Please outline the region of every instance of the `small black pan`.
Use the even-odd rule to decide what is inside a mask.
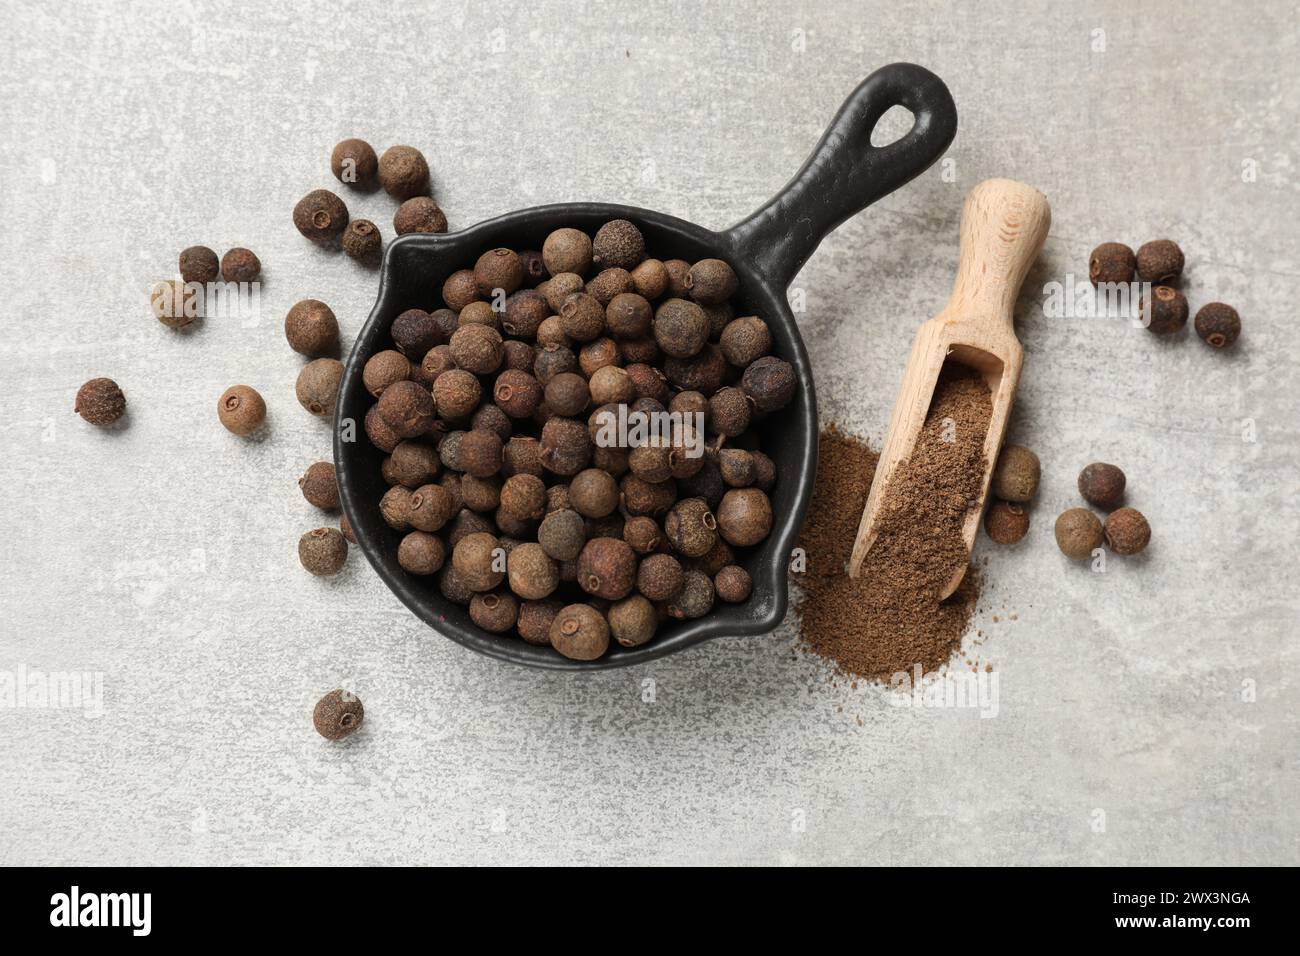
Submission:
[[[616,204],[578,203],[536,207],[501,216],[456,233],[405,236],[391,243],[384,257],[378,300],[348,359],[337,405],[334,453],[342,505],[361,550],[391,590],[434,630],[480,653],[523,665],[566,670],[595,670],[646,662],[717,636],[768,633],[782,621],[787,607],[787,563],[807,508],[815,474],[819,430],[810,364],[785,295],[789,283],[827,234],[852,215],[913,179],[938,159],[956,134],[957,114],[950,93],[938,77],[917,65],[898,63],[876,70],[848,98],[801,169],[777,196],[733,228],[719,233],[658,212]],[[551,649],[484,632],[472,624],[465,609],[441,598],[435,578],[418,578],[403,571],[395,558],[401,535],[384,524],[377,505],[387,487],[380,473],[383,454],[366,439],[361,425],[371,400],[361,381],[365,360],[388,345],[390,324],[404,309],[439,307],[438,293],[446,277],[490,248],[539,249],[549,232],[566,225],[592,233],[611,219],[629,219],[639,227],[653,256],[692,261],[715,256],[730,263],[740,279],[736,315],[761,315],[772,329],[775,353],[793,364],[801,384],[792,404],[763,422],[763,450],[774,459],[779,477],[771,495],[775,520],[771,535],[743,559],[755,585],[751,600],[739,605],[718,604],[703,619],[666,623],[650,643],[631,650],[614,645],[604,657],[590,663],[567,660]],[[913,129],[890,145],[874,147],[869,138],[881,115],[899,104],[914,114]]]

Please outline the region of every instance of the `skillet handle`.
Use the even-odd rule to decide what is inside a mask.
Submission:
[[[748,258],[783,291],[827,234],[856,213],[913,179],[935,162],[953,140],[957,126],[956,106],[945,84],[931,71],[910,63],[895,63],[876,70],[849,96],[802,167],[776,196],[746,219],[728,230],[739,254]],[[914,127],[903,137],[881,148],[871,145],[871,135],[879,119],[896,104],[905,107],[914,115]]]

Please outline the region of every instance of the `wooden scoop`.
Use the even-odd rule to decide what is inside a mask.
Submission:
[[[969,553],[973,546],[992,472],[1003,440],[1022,366],[1023,350],[1013,329],[1013,310],[1018,291],[1050,228],[1050,208],[1045,196],[1026,184],[996,178],[977,185],[966,198],[961,223],[959,266],[952,294],[943,311],[919,327],[849,562],[849,574],[856,578],[876,537],[880,509],[899,466],[908,460],[924,423],[940,372],[948,359],[978,371],[988,383],[992,396],[992,414],[984,444],[986,466],[977,502],[968,513],[961,530]],[[963,564],[939,598],[946,599],[959,587],[968,567]]]

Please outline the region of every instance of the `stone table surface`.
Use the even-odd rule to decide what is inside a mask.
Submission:
[[[74,15],[31,0],[7,0],[0,58],[2,454],[5,544],[0,550],[0,862],[69,864],[466,863],[1297,864],[1297,591],[1290,575],[1300,557],[1300,344],[1293,304],[1300,299],[1300,52],[1293,5],[1054,4],[809,3],[452,3],[388,9],[351,1],[271,10],[218,0],[97,6]],[[331,186],[329,148],[346,135],[422,148],[453,229],[526,205],[585,199],[628,202],[724,228],[767,199],[799,165],[846,94],[873,68],[900,59],[926,64],[949,83],[962,118],[947,160],[831,234],[795,281],[823,419],[879,443],[914,327],[942,306],[954,272],[962,196],[991,175],[1027,180],[1051,197],[1054,228],[1018,303],[1018,329],[1028,356],[1010,439],[1035,448],[1045,465],[1030,536],[1017,548],[976,547],[988,583],[963,657],[999,679],[994,708],[904,708],[883,688],[833,680],[821,660],[799,652],[795,614],[770,636],[719,640],[646,666],[580,678],[513,668],[472,654],[417,623],[356,553],[337,579],[312,579],[296,562],[297,536],[321,522],[294,485],[307,463],[329,456],[329,426],[302,413],[292,391],[300,360],[285,347],[280,320],[290,304],[309,295],[332,303],[350,344],[375,298],[375,272],[309,245],[290,226],[290,207],[308,189]],[[1183,244],[1191,303],[1234,302],[1247,330],[1231,354],[1213,353],[1188,332],[1166,342],[1114,318],[1065,317],[1050,302],[1051,283],[1082,283],[1093,244],[1168,236]],[[266,264],[259,317],[171,333],[147,315],[147,290],[188,244],[252,247]],[[1121,463],[1155,534],[1148,554],[1095,572],[1066,562],[1051,540],[1054,515],[1076,504],[1076,471],[1092,459]],[[314,700],[336,685],[354,688],[368,708],[364,731],[342,746],[319,740],[309,725]],[[76,387],[97,374],[115,377],[130,398],[128,427],[99,432],[71,413]],[[236,381],[260,388],[270,406],[267,436],[243,442],[217,426],[215,399]],[[90,704],[17,694],[86,671]],[[389,234],[393,203],[383,194],[346,197]]]

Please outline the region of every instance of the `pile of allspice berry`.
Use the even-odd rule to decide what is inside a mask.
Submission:
[[[644,645],[666,619],[699,619],[720,601],[744,602],[753,586],[737,552],[763,542],[774,524],[768,493],[776,481],[774,463],[759,450],[756,424],[794,399],[797,385],[792,365],[773,355],[771,331],[761,318],[734,314],[738,278],[726,261],[655,260],[635,223],[614,219],[592,234],[563,227],[546,236],[540,250],[487,249],[471,266],[451,273],[441,288],[441,309],[407,309],[391,323],[392,347],[369,356],[362,382],[375,400],[363,422],[368,439],[386,454],[381,470],[390,488],[377,505],[385,523],[402,533],[396,560],[412,576],[436,575],[443,598],[466,607],[473,624],[492,634],[512,634],[577,660],[596,660],[615,642],[624,647]],[[656,421],[685,423],[683,428],[620,431],[615,424]]]

